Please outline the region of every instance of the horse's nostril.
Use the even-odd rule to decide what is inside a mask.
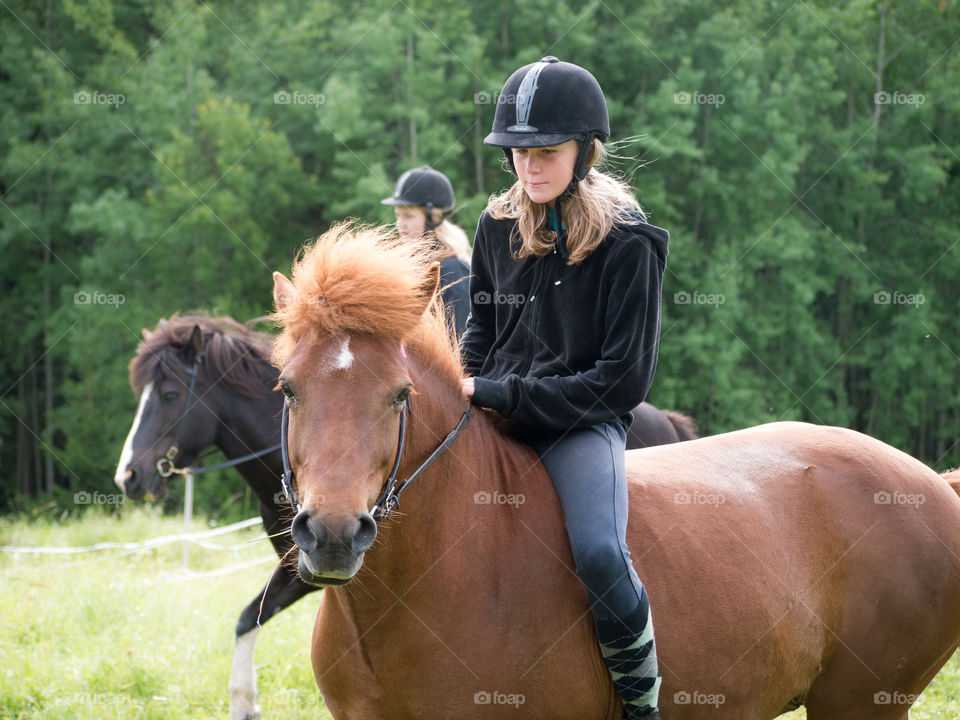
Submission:
[[[137,483],[137,471],[130,467],[120,478],[118,484],[121,490],[126,494],[127,494],[136,489]]]
[[[292,536],[297,546],[302,550],[311,551],[318,547],[320,539],[311,521],[311,516],[308,510],[303,509],[295,517],[292,524],[291,529]]]
[[[363,513],[358,519],[359,525],[353,537],[352,546],[353,551],[359,554],[364,552],[371,547],[376,537],[377,531],[376,523],[368,513]]]

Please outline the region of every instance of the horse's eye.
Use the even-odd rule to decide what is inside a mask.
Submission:
[[[398,407],[403,405],[409,397],[411,391],[411,387],[406,387],[398,393],[393,402],[393,405]]]
[[[178,393],[174,391],[170,391],[162,394],[162,399],[165,404],[171,404],[176,401],[178,397]]]
[[[292,403],[296,401],[296,396],[294,392],[290,386],[284,382],[280,382],[280,390],[286,399]]]

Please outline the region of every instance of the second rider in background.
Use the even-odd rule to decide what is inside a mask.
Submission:
[[[454,207],[454,191],[448,177],[426,165],[408,171],[400,177],[391,197],[381,200],[382,204],[394,206],[398,233],[404,240],[413,241],[426,237],[433,240],[437,259],[441,265],[441,279],[442,297],[446,310],[458,337],[462,334],[469,311],[469,287],[466,279],[470,273],[471,248],[465,232],[447,219]]]

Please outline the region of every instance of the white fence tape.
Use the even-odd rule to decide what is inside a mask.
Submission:
[[[202,572],[195,572],[187,570],[162,576],[154,580],[146,580],[145,585],[159,585],[183,582],[193,580],[212,578],[235,573],[261,564],[270,563],[276,564],[278,560],[276,555],[261,557],[253,560],[236,564],[230,566]]]
[[[57,554],[76,554],[93,552],[110,549],[118,549],[131,551],[146,550],[177,542],[191,542],[207,549],[222,550],[234,550],[247,545],[248,543],[230,546],[220,546],[210,543],[200,542],[205,538],[226,534],[262,523],[262,519],[257,517],[214,529],[192,533],[181,533],[173,535],[161,536],[142,541],[121,543],[113,542],[104,542],[82,547],[40,547],[18,546],[0,546],[0,551],[12,553]]]

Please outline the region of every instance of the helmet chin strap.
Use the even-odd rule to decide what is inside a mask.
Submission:
[[[563,193],[555,199],[558,203],[568,200],[576,190],[579,184],[586,176],[589,172],[589,168],[586,166],[587,158],[592,147],[593,141],[597,136],[596,131],[588,131],[581,143],[571,182]]]
[[[424,218],[425,216],[424,232],[429,232],[436,229],[440,223],[434,223],[432,219],[434,207],[432,203],[429,203],[424,206]]]
[[[580,183],[590,171],[586,165],[587,159],[594,140],[597,136],[597,132],[591,131],[586,133],[580,147],[572,178],[570,183],[563,193],[557,197],[554,208],[555,212],[558,243],[561,243],[565,251],[566,233],[563,224],[561,204],[573,195]]]

